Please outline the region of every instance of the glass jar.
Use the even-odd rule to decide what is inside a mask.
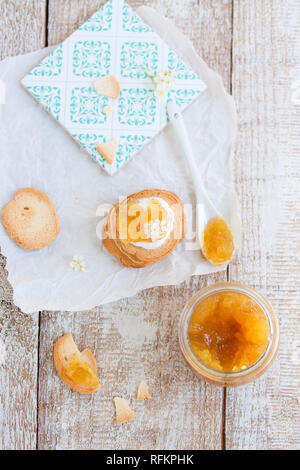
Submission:
[[[235,282],[224,282],[208,286],[202,289],[194,296],[189,301],[184,308],[180,318],[178,331],[180,348],[184,358],[188,365],[196,375],[211,383],[222,386],[236,386],[245,384],[256,379],[266,371],[275,358],[278,350],[279,342],[279,327],[277,318],[271,305],[262,295],[252,288]],[[249,297],[259,305],[265,314],[269,322],[270,332],[268,345],[264,353],[257,362],[248,368],[237,372],[221,372],[208,367],[199,360],[194,354],[189,344],[188,331],[188,327],[191,315],[199,303],[209,296],[221,292],[234,292],[243,294]]]

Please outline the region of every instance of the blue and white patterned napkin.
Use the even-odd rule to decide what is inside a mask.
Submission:
[[[167,124],[166,100],[156,97],[151,80],[144,71],[151,75],[164,71],[169,70],[175,79],[174,85],[168,93],[167,99],[174,99],[182,109],[192,102],[207,86],[181,59],[136,13],[124,0],[109,0],[106,4],[28,74],[23,78],[22,83],[28,90],[52,115],[67,131],[109,174],[113,174],[127,161],[131,158]],[[120,82],[121,92],[119,99],[115,100],[96,94],[92,83],[98,78],[109,74],[115,75]],[[120,144],[114,163],[110,166],[94,147],[98,144],[120,136]],[[114,105],[114,110],[109,116],[102,112],[105,105]]]

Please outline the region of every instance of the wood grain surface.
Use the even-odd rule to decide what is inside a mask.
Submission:
[[[14,307],[3,256],[0,263],[0,338],[6,345],[8,359],[0,371],[0,449],[253,449],[300,448],[300,403],[299,254],[299,162],[300,52],[300,5],[298,1],[280,0],[136,0],[128,2],[134,7],[146,4],[173,20],[193,42],[196,50],[211,67],[220,73],[227,89],[234,94],[239,114],[239,134],[236,146],[234,165],[235,182],[241,206],[244,236],[241,251],[228,272],[231,279],[252,285],[268,296],[280,317],[281,331],[281,348],[279,358],[266,375],[254,383],[237,389],[223,389],[209,385],[195,378],[184,364],[178,349],[177,336],[177,320],[184,304],[198,289],[207,284],[227,279],[227,273],[193,278],[180,286],[149,289],[136,296],[85,312],[43,312],[30,316],[24,315]],[[36,1],[0,0],[0,58],[33,50],[63,40],[101,6],[105,1],[87,0],[60,0]],[[67,388],[56,375],[53,364],[53,344],[59,336],[71,330],[80,349],[88,347],[95,353],[99,366],[101,390],[91,397],[78,395]],[[115,426],[112,398],[118,395],[128,399],[137,416],[136,420],[120,427]],[[146,379],[154,399],[146,402],[134,399],[140,379]]]
[[[250,2],[240,0],[234,2],[232,91],[236,102],[239,116],[239,132],[234,161],[236,186],[241,204],[244,237],[239,257],[230,265],[230,278],[253,286],[268,297],[279,317],[281,332],[281,344],[278,359],[268,372],[257,381],[245,387],[227,390],[226,409],[226,447],[234,449],[300,449],[300,320],[299,315],[300,293],[300,265],[299,261],[300,245],[299,229],[300,215],[299,153],[300,147],[299,131],[300,121],[299,81],[295,83],[300,67],[300,2],[255,0]]]
[[[26,450],[35,448],[37,440],[37,401],[38,345],[38,314],[25,315],[13,305],[13,292],[7,280],[4,257],[0,254],[0,340],[6,349],[6,358],[5,365],[0,368],[0,449],[15,449]],[[0,59],[13,55],[17,55],[44,47],[46,34],[46,0],[14,0],[6,1],[0,0]]]
[[[45,45],[46,31],[46,12],[47,0],[0,0],[0,61],[6,57],[21,54],[39,49]]]
[[[184,305],[190,296],[207,283],[207,279],[195,278],[185,286],[154,289],[149,289],[132,299],[127,299],[94,309],[87,313],[43,313],[41,317],[39,393],[39,422],[38,445],[40,449],[179,449],[217,449],[221,447],[222,405],[222,389],[217,389],[198,380],[187,368],[180,354],[177,337],[177,319]],[[69,331],[73,332],[74,338],[80,348],[89,347],[96,354],[102,388],[90,398],[73,392],[56,376],[53,366],[53,345],[58,337]],[[121,396],[128,400],[138,416],[136,420],[120,427],[116,426],[113,402],[113,396]],[[145,402],[135,399],[138,385],[143,378],[149,385],[153,399]],[[210,275],[210,283],[216,279]]]

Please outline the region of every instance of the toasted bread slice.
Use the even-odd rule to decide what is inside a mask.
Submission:
[[[112,164],[113,162],[118,149],[119,145],[120,138],[118,137],[103,143],[96,146],[96,150],[102,155],[109,164]]]
[[[114,400],[116,412],[116,421],[119,425],[127,422],[132,420],[137,416],[134,412],[130,407],[125,399],[119,397],[115,397]]]
[[[68,333],[57,340],[54,349],[54,361],[57,372],[61,379],[73,390],[83,394],[93,394],[100,386],[99,380],[97,376],[97,365],[96,360],[93,354],[89,349],[85,349],[80,353],[74,341],[71,333]]]
[[[149,389],[147,384],[143,381],[141,381],[138,388],[137,395],[137,399],[151,399],[152,397],[149,393]]]
[[[16,192],[13,199],[3,208],[2,215],[2,222],[9,236],[20,246],[25,249],[41,249],[51,244],[57,236],[60,230],[59,223],[55,207],[47,195],[41,191],[31,188],[22,188]]]
[[[99,78],[93,83],[95,89],[98,94],[115,99],[119,97],[120,93],[120,85],[118,81],[114,75],[107,75],[107,76]]]

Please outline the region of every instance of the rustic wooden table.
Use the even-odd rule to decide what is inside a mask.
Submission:
[[[6,346],[6,363],[0,370],[0,449],[300,449],[300,390],[299,251],[300,195],[299,172],[300,134],[300,2],[295,0],[131,0],[133,8],[146,3],[173,20],[192,40],[197,51],[211,67],[220,73],[227,89],[235,97],[239,119],[239,133],[235,151],[234,166],[235,183],[241,207],[244,237],[240,252],[227,271],[217,275],[195,277],[183,285],[146,290],[136,297],[93,309],[90,313],[41,312],[28,316],[21,313],[13,304],[3,256],[0,263],[0,334]],[[179,352],[176,332],[178,316],[187,299],[204,285],[225,280],[236,280],[253,286],[268,296],[280,317],[281,345],[278,358],[267,374],[254,383],[237,389],[224,389],[209,385],[198,379],[187,369]],[[32,51],[58,42],[65,38],[105,2],[95,0],[0,0],[0,58]],[[80,347],[88,346],[96,353],[103,385],[101,391],[90,397],[77,395],[61,382],[54,371],[52,353],[55,339],[70,330]],[[118,394],[128,397],[135,393],[136,383],[144,371],[155,399],[145,403],[134,403],[138,419],[120,428],[115,425],[112,397]],[[124,323],[113,323],[112,317],[124,316]],[[133,332],[125,328],[128,323],[133,325]]]

